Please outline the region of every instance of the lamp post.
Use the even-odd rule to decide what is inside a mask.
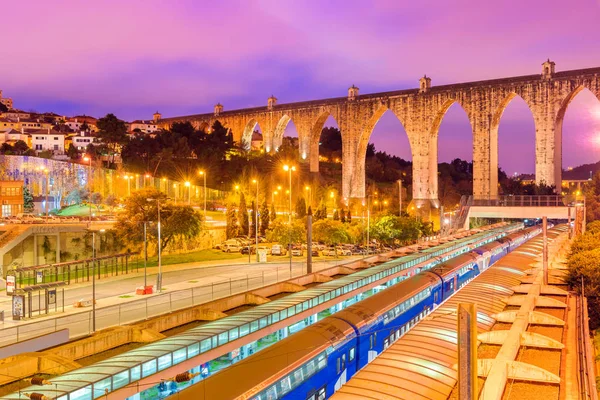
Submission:
[[[292,171],[296,171],[296,166],[290,166],[286,164],[283,167],[284,171],[288,172],[289,180],[289,211],[288,220],[289,228],[288,226],[289,232],[289,237],[288,244],[289,248],[288,249],[290,257],[289,259],[290,265],[290,279],[292,276],[292,251],[291,240],[292,218]]]
[[[96,268],[96,261],[95,238],[95,231],[92,230],[92,289],[92,332],[96,332],[96,291],[95,280],[96,272],[95,274]],[[106,229],[100,229],[99,232],[103,233]]]
[[[152,176],[148,173],[147,172],[144,176],[144,187],[148,186],[147,185],[147,184],[146,180],[150,178]]]
[[[91,199],[92,190],[91,177],[91,166],[92,160],[91,156],[87,155],[85,155],[83,159],[84,161],[88,162],[88,179],[89,195],[88,202],[89,208],[88,229],[91,225],[91,218],[92,214]]]
[[[310,186],[306,185],[305,188],[309,195],[309,203],[308,205],[309,207],[312,206],[312,191]]]
[[[402,179],[400,179],[398,180],[399,188],[399,217],[401,217],[402,207]]]
[[[371,198],[370,194],[367,198],[367,246],[366,253],[367,251],[367,256],[369,255],[370,247],[370,196]]]
[[[160,198],[152,199],[154,198],[148,198],[147,201],[150,202],[156,201],[157,207],[157,220],[158,244],[157,242],[158,250],[158,266],[157,285],[157,289],[159,293],[162,291],[162,274],[161,251],[161,229],[160,206]],[[145,281],[146,279],[146,272],[145,274]],[[145,283],[146,285],[146,280]]]
[[[258,247],[259,240],[258,237],[258,199],[259,191],[258,193],[259,188],[258,181],[257,179],[253,179],[252,183],[254,183],[256,187],[255,206],[254,212],[255,222],[255,245],[256,257],[256,261],[259,262]]]
[[[46,177],[45,197],[45,212],[47,218],[49,215],[49,207],[48,203],[49,191],[49,170],[46,168],[44,168],[43,172],[45,173]]]
[[[205,171],[199,171],[199,174],[204,177],[203,178],[204,187],[203,190],[204,210],[204,219],[206,223],[206,219],[207,201],[206,182],[206,177],[207,175]]]
[[[188,205],[191,205],[191,185],[189,181],[187,181],[183,184],[187,187],[188,187]]]

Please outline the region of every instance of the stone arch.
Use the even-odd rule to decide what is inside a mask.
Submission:
[[[555,140],[554,147],[554,161],[555,159],[554,172],[555,180],[557,188],[557,192],[559,191],[562,180],[562,140],[564,117],[569,106],[576,97],[581,93],[587,91],[591,93],[599,102],[600,100],[599,93],[596,93],[591,89],[585,85],[578,85],[563,98],[556,114],[554,125]]]
[[[331,112],[328,110],[320,113],[312,125],[311,130],[309,142],[309,154],[310,172],[319,172],[319,144],[322,131],[324,127],[325,123],[330,116],[335,120],[339,128],[339,122],[335,118]],[[342,136],[343,138],[343,131]]]
[[[252,135],[258,125],[258,121],[252,117],[246,124],[242,133],[240,145],[244,150],[249,151],[251,148]],[[264,134],[263,136],[263,145],[264,143]]]
[[[274,151],[277,151],[281,145],[283,140],[283,135],[288,125],[292,118],[285,113],[279,120],[276,125],[273,133],[272,142]]]
[[[197,129],[205,133],[209,133],[210,130],[212,125],[208,122],[206,121],[199,121],[197,125]]]
[[[497,106],[493,110],[491,117],[490,130],[490,160],[491,182],[491,188],[498,188],[499,149],[500,147],[499,129],[501,120],[504,113],[508,107],[515,99],[519,99],[526,105],[533,122],[534,120],[534,114],[528,101],[525,100],[522,96],[515,92],[513,91],[507,93]]]
[[[451,98],[444,100],[436,111],[428,133],[428,143],[424,143],[420,146],[414,143],[415,152],[413,154],[413,170],[418,169],[423,169],[423,166],[419,166],[415,160],[423,155],[416,154],[420,149],[425,151],[430,155],[427,158],[428,182],[427,188],[422,186],[420,189],[416,184],[413,190],[413,196],[417,199],[429,199],[437,202],[439,185],[438,178],[438,172],[439,156],[438,152],[439,136],[439,131],[443,121],[451,107],[456,104],[460,107],[468,118],[471,129],[471,137],[473,142],[474,136],[473,123],[467,112],[467,108],[456,98]],[[416,138],[411,134],[411,146]],[[415,180],[417,174],[413,171],[413,180]]]
[[[366,122],[361,132],[359,140],[356,148],[355,167],[351,182],[353,197],[363,198],[365,197],[366,173],[365,169],[367,148],[372,134],[375,127],[383,115],[387,112],[391,112],[402,126],[404,129],[405,125],[396,113],[385,104],[381,103]],[[412,145],[409,138],[409,144],[411,147],[411,155],[412,153]]]

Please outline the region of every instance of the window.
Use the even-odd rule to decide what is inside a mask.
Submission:
[[[355,347],[352,347],[349,352],[349,360],[350,362],[354,360],[355,358]]]
[[[336,363],[336,373],[339,374],[340,374],[341,370],[341,360],[338,356]]]

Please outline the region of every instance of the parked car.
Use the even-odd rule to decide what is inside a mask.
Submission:
[[[337,253],[335,248],[333,247],[329,247],[325,249],[324,249],[322,253],[323,253],[323,256],[337,256],[338,253]]]
[[[227,253],[231,253],[240,252],[241,247],[240,245],[236,243],[234,244],[229,244],[227,243],[223,245],[222,250]]]
[[[319,256],[319,252],[316,248],[312,248],[312,251],[311,252],[313,257],[317,257]]]
[[[303,256],[303,250],[301,246],[294,246],[292,249],[292,256]]]
[[[340,246],[337,250],[338,255],[346,256],[350,256],[352,255],[352,251],[346,247]]]
[[[255,246],[242,246],[240,250],[241,254],[248,254],[250,250],[251,255],[252,254],[256,254],[256,250]]]
[[[271,254],[274,255],[280,255],[282,256],[287,254],[287,251],[284,246],[277,244],[276,244],[271,247]]]

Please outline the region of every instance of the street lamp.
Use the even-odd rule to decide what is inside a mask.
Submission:
[[[191,185],[189,181],[187,181],[183,184],[187,187],[188,187],[188,205],[191,205]]]
[[[400,179],[398,180],[399,188],[399,217],[401,217],[402,207],[402,179]]]
[[[152,176],[148,173],[147,172],[144,176],[144,187],[146,187],[147,183],[146,184],[146,179],[148,179]]]
[[[292,218],[292,172],[297,170],[295,166],[290,166],[286,164],[282,167],[284,171],[288,172],[289,178],[289,214],[288,218],[289,228],[289,246],[288,250],[290,254],[290,279],[292,276],[292,251],[291,240]]]
[[[92,235],[92,332],[96,332],[96,291],[95,280],[96,272],[95,274],[96,268],[96,261],[95,238],[95,231],[91,229]],[[105,232],[105,229],[100,229],[99,232],[101,233]]]
[[[50,216],[49,215],[49,207],[48,203],[49,191],[49,170],[46,168],[44,168],[43,171],[45,173],[46,177],[45,196],[45,205],[46,217]]]
[[[158,266],[157,285],[157,289],[159,293],[162,291],[162,281],[161,248],[161,230],[160,207],[160,199],[158,198],[155,199],[151,198],[147,198],[147,201],[150,202],[156,201],[157,207],[157,216],[158,246]],[[146,271],[145,273],[145,285],[146,283]]]
[[[258,246],[259,241],[258,236],[258,188],[259,188],[257,179],[253,179],[253,181],[252,181],[256,186],[256,196],[254,213],[255,221],[255,241],[256,259],[259,263]]]
[[[92,159],[90,155],[85,155],[83,158],[84,161],[88,162],[88,178],[89,196],[88,200],[89,208],[89,212],[88,229],[91,225],[91,218],[92,214],[91,199],[92,190],[91,177],[91,167]]]
[[[206,212],[207,206],[206,208],[207,202],[207,198],[206,193],[207,195],[206,188],[206,177],[207,175],[205,171],[199,171],[199,173],[202,177],[203,175],[204,187],[203,193],[204,203],[204,219],[206,223]]]

